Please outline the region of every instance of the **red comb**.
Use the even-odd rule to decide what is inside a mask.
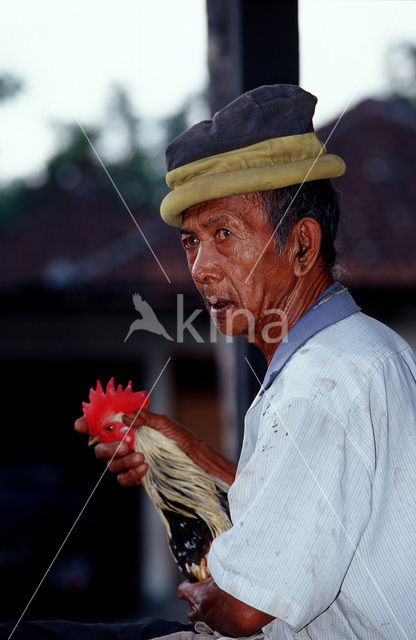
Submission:
[[[101,382],[97,379],[97,389],[90,388],[89,397],[89,402],[82,402],[83,413],[88,425],[88,431],[91,436],[101,436],[107,424],[111,421],[116,420],[121,423],[122,421],[120,415],[147,408],[150,398],[145,390],[133,392],[132,387],[132,383],[130,380],[124,391],[120,383],[115,389],[113,376],[109,381],[104,392]],[[106,442],[111,440],[105,438]]]

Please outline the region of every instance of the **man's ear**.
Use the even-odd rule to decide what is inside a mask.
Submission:
[[[294,243],[294,259],[293,263],[294,273],[297,277],[305,276],[312,268],[315,264],[319,255],[321,246],[322,232],[319,222],[313,218],[305,217],[300,220],[294,227],[292,236]]]

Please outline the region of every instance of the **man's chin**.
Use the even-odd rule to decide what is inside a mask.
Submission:
[[[235,337],[241,334],[247,333],[247,326],[232,317],[232,311],[231,314],[217,317],[211,314],[212,319],[218,331],[225,335],[232,337]]]
[[[233,326],[224,321],[225,322],[213,318],[216,327],[218,331],[225,335],[232,337],[234,337],[240,334],[241,332],[236,330]]]

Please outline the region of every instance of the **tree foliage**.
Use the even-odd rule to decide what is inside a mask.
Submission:
[[[114,183],[131,210],[140,209],[143,215],[154,211],[167,191],[164,176],[165,172],[163,151],[166,143],[186,128],[187,106],[182,107],[177,113],[155,125],[159,130],[158,145],[145,144],[142,138],[143,124],[136,112],[125,89],[119,85],[115,85],[108,106],[108,123],[83,126],[84,131],[77,123],[55,125],[59,148],[48,161],[43,175],[36,185],[22,180],[0,190],[0,223],[6,224],[16,220],[26,213],[32,201],[56,196],[58,192],[84,197],[99,189],[110,198],[117,198]],[[17,92],[22,85],[10,79],[4,83],[4,95],[10,97]],[[105,144],[109,129],[113,131],[121,149],[115,155],[111,151],[111,144]],[[0,99],[1,95],[1,81],[0,77]]]
[[[23,82],[18,78],[10,74],[6,73],[0,75],[0,101],[5,101],[14,97],[23,89]]]
[[[391,87],[392,93],[392,97],[406,102],[416,108],[416,44],[405,43],[398,46],[390,51],[387,61],[387,73]]]

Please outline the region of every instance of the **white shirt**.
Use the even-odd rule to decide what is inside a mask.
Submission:
[[[277,618],[263,630],[269,640],[302,639],[387,639],[416,638],[416,361],[412,350],[399,336],[382,324],[360,313],[355,313],[317,332],[293,354],[266,391],[255,399],[246,416],[244,441],[235,481],[228,493],[233,527],[214,541],[208,559],[209,569],[218,587],[250,605]]]

